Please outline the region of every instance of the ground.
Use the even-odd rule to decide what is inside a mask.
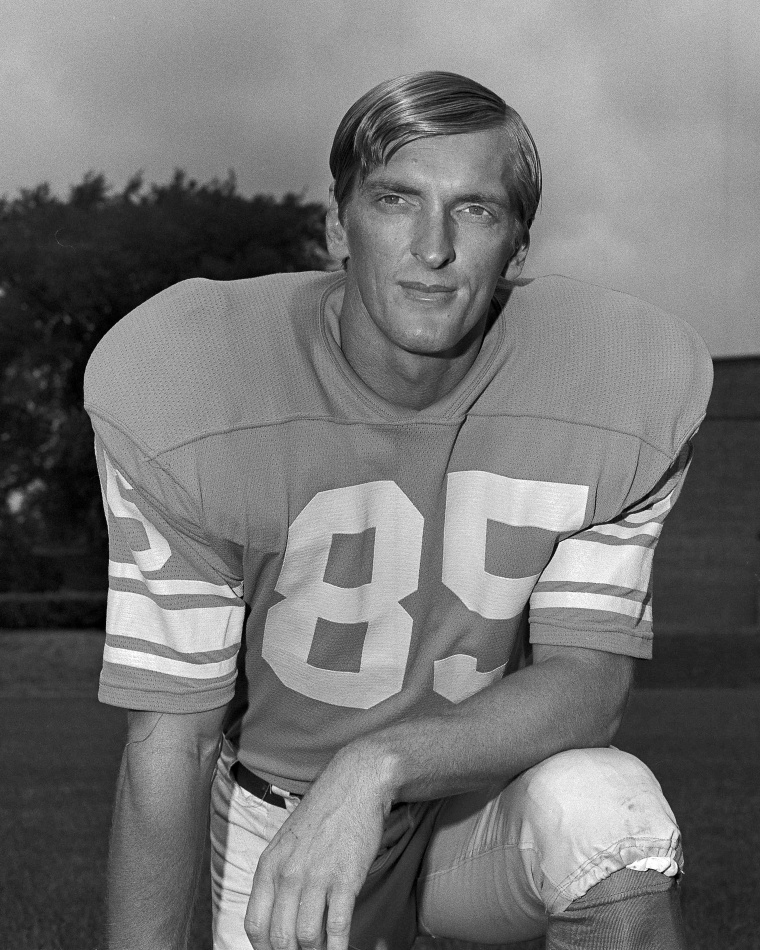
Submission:
[[[124,730],[124,712],[99,705],[94,696],[103,635],[71,631],[63,633],[0,633],[0,834],[4,855],[0,871],[0,946],[9,950],[95,950],[102,947],[102,902],[110,808]],[[750,950],[760,947],[760,872],[756,858],[760,845],[760,683],[755,675],[759,651],[753,641],[732,651],[742,659],[733,665],[725,661],[728,639],[720,643],[722,662],[708,663],[710,643],[697,644],[680,659],[673,645],[664,651],[663,673],[646,672],[634,694],[615,744],[640,756],[656,773],[682,826],[687,863],[682,892],[690,950]],[[196,918],[190,950],[208,950],[208,883],[206,879]],[[437,950],[457,950],[464,945],[436,942]],[[662,677],[682,685],[662,685]],[[432,946],[419,940],[417,950]]]

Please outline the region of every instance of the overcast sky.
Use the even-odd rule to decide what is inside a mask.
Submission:
[[[4,6],[0,46],[0,120],[3,130],[0,193],[9,194],[47,180],[61,195],[89,169],[103,171],[116,187],[141,168],[149,181],[165,181],[177,165],[203,181],[235,169],[243,193],[296,191],[324,201],[329,183],[327,157],[335,127],[352,101],[381,79],[426,67],[463,72],[495,89],[522,115],[537,141],[545,172],[544,204],[535,224],[527,274],[564,273],[635,293],[690,321],[704,337],[713,355],[760,354],[760,4],[755,0],[432,0],[226,0],[29,0]]]

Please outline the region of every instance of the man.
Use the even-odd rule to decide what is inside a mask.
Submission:
[[[215,949],[222,950],[305,948],[402,950],[420,933],[498,944],[546,935],[550,949],[683,947],[675,883],[681,867],[680,833],[656,781],[643,764],[610,746],[624,710],[636,658],[651,656],[650,562],[663,519],[677,497],[710,389],[710,361],[692,329],[633,298],[562,278],[519,280],[540,195],[540,165],[533,141],[518,115],[490,90],[452,73],[420,73],[380,84],[348,110],[330,155],[335,181],[327,220],[328,247],[344,272],[278,275],[239,282],[188,281],[166,291],[121,321],[100,344],[87,369],[86,403],[94,424],[111,540],[109,615],[100,698],[129,708],[129,730],[117,792],[108,876],[111,948],[178,948],[184,945],[210,807]]]

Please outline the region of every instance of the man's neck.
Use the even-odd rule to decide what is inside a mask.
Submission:
[[[341,341],[344,355],[354,371],[370,389],[387,402],[407,409],[422,410],[445,397],[465,376],[477,357],[483,337],[482,331],[478,336],[477,344],[460,355],[450,358],[395,351],[391,354],[373,353],[350,334]]]
[[[400,407],[420,411],[442,399],[457,386],[466,375],[476,359],[481,347],[486,329],[486,318],[468,334],[453,353],[425,354],[410,352],[388,345],[372,325],[361,320],[345,319],[342,297],[337,296],[327,304],[331,314],[330,323],[334,329],[338,343],[349,365],[360,378],[374,393],[387,402]]]

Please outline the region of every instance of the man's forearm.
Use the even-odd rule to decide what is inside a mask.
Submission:
[[[620,719],[630,684],[633,663],[629,658],[567,648],[539,648],[534,651],[534,666],[512,675],[438,716],[417,716],[365,736],[347,745],[335,755],[269,844],[259,860],[246,917],[247,932],[254,947],[271,948],[271,934],[286,935],[294,946],[297,932],[310,936],[305,945],[315,945],[314,934],[329,933],[329,946],[346,948],[355,900],[379,847],[390,804],[395,800],[422,800],[447,796],[500,781],[505,784],[515,775],[561,749],[608,744]]]
[[[549,756],[566,749],[608,745],[617,730],[630,687],[634,660],[590,650],[567,650],[563,648],[544,648],[542,662],[533,663],[439,715],[416,717],[377,731],[345,748],[330,765],[339,766],[346,757],[384,786],[386,795],[393,800],[423,800],[451,795],[509,779]]]
[[[206,837],[210,788],[218,747],[213,742],[180,744],[172,742],[158,715],[151,733],[128,743],[125,749],[118,783],[110,845],[108,881],[108,925],[110,950],[182,950],[185,946]]]

